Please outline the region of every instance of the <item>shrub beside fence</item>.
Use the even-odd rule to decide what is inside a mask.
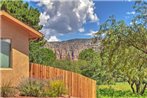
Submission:
[[[41,65],[39,64],[35,64],[31,63],[30,66],[30,76],[31,78],[44,79],[48,79],[55,80],[53,79],[57,80],[56,79],[62,80],[65,84],[68,90],[69,97],[70,96],[81,98],[96,98],[96,81],[81,75],[76,73],[64,70],[63,70],[56,68],[48,66]]]

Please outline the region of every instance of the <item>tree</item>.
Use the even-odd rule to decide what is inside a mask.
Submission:
[[[25,3],[21,0],[1,0],[0,3],[0,9],[7,11],[9,13],[16,18],[30,26],[37,30],[39,30],[43,27],[38,24],[39,22],[39,18],[40,14],[38,10],[36,9],[38,8],[34,8],[30,6],[30,8],[27,2]]]
[[[86,64],[88,65],[81,67],[81,74],[85,76],[89,77],[96,80],[97,82],[97,84],[104,84],[108,81],[105,80],[109,80],[106,78],[108,78],[106,74],[107,74],[105,70],[105,66],[101,66],[100,56],[99,53],[98,53],[91,48],[87,49],[86,49],[80,52],[79,56],[79,60],[84,60],[88,63]]]
[[[132,23],[134,23],[130,26],[128,26],[122,21],[117,22],[114,17],[111,17],[102,25],[101,26],[97,37],[102,39],[101,45],[102,43],[103,48],[101,51],[101,57],[102,65],[107,66],[107,73],[108,71],[111,75],[110,76],[111,78],[109,79],[114,79],[120,77],[129,83],[131,88],[134,94],[135,93],[141,95],[144,93],[147,86],[147,40],[147,14],[147,3],[144,1],[136,1],[134,6],[135,12],[136,14],[132,20]]]
[[[88,62],[88,64],[82,68],[81,74],[82,74],[88,77],[92,77],[95,69],[96,67],[92,65],[92,61],[94,64],[94,60],[97,56],[96,57],[96,52],[91,48],[83,50],[82,50],[79,55],[79,60],[86,60],[84,61]]]
[[[136,13],[134,18],[132,22],[135,26],[136,24],[143,25],[146,29],[147,27],[147,2],[144,0],[139,0],[137,1],[136,1],[133,7],[135,11],[135,13]]]
[[[92,62],[96,56],[96,52],[91,48],[87,49],[86,49],[80,52],[79,57],[79,59],[88,61]]]
[[[103,48],[101,51],[101,56],[102,66],[107,66],[107,71],[110,75],[110,80],[114,79],[114,80],[120,77],[129,83],[132,89],[133,93],[140,94],[141,96],[144,92],[147,84],[147,68],[146,63],[147,65],[147,60],[145,59],[147,56],[141,49],[142,48],[138,48],[139,45],[143,45],[142,42],[142,40],[147,40],[142,37],[142,33],[145,34],[147,34],[144,32],[147,32],[145,28],[141,26],[137,26],[137,31],[134,31],[134,27],[132,26],[127,26],[124,21],[119,21],[118,23],[112,15],[103,25],[102,24],[98,33],[98,37],[102,39],[101,43],[103,47]]]
[[[47,48],[44,48],[44,44],[47,42],[44,40],[43,41],[43,37],[42,39],[34,40],[30,42],[30,47],[29,48],[30,52],[29,57],[30,55],[30,62],[35,63],[43,64],[46,65],[50,65],[54,63],[52,62],[54,62],[56,58],[55,53],[51,50]]]
[[[138,67],[136,70],[138,70],[138,72],[140,72],[135,74],[140,74],[139,78],[137,78],[141,81],[137,81],[133,79],[132,85],[132,89],[134,89],[133,86],[134,84],[136,87],[136,93],[138,93],[143,94],[147,86],[147,64],[146,66],[147,62],[147,39],[146,41],[147,37],[147,2],[145,1],[136,1],[134,6],[133,7],[135,11],[136,15],[135,15],[133,20],[132,21],[133,25],[129,27],[129,33],[127,37],[127,43],[132,46],[132,47],[136,49],[134,50],[135,52],[134,56],[137,57],[139,58],[135,60],[139,62],[135,65],[137,66],[138,63]],[[140,89],[141,87],[142,89],[142,90]],[[135,55],[136,53],[136,56]]]
[[[146,48],[147,44],[147,40],[146,42],[147,36],[146,30],[147,28],[147,2],[143,1],[136,1],[133,7],[135,11],[136,14],[135,15],[133,19],[132,20],[132,24],[129,29],[130,29],[129,31],[128,40],[127,40],[129,44],[130,44],[135,48],[141,51],[146,54],[147,54],[147,46]]]

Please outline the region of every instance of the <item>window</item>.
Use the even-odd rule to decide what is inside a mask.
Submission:
[[[9,68],[10,66],[10,57],[11,47],[11,43],[10,39],[0,39],[0,68]]]

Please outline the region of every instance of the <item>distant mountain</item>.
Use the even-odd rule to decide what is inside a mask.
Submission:
[[[60,41],[48,42],[49,43],[64,43],[77,41],[82,41],[80,42],[84,41],[91,40],[93,39],[72,39],[64,41]]]
[[[73,40],[69,40],[60,42],[50,42],[46,43],[45,47],[52,49],[56,54],[57,59],[64,59],[77,60],[78,58],[79,53],[83,50],[85,49],[92,48],[96,51],[99,51],[100,47],[100,44],[98,39],[96,43],[95,41],[94,43],[95,39],[71,39]]]

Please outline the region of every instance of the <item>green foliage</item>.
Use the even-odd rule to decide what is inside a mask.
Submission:
[[[124,21],[116,21],[114,17],[115,16],[110,17],[105,23],[101,25],[97,37],[101,39],[101,44],[103,47],[100,54],[101,56],[101,62],[102,66],[105,66],[106,70],[106,71],[108,74],[108,81],[110,84],[110,81],[117,81],[118,77],[123,79],[121,80],[123,80],[128,82],[131,88],[133,93],[140,95],[141,95],[145,92],[147,84],[147,65],[146,67],[147,61],[147,54],[146,49],[147,51],[147,45],[146,41],[147,37],[147,33],[146,22],[147,16],[144,11],[145,11],[147,3],[141,1],[136,2],[134,9],[135,8],[136,13],[138,13],[132,21],[133,25],[130,26],[126,25]]]
[[[38,39],[38,40],[31,41],[30,43],[30,47],[29,48],[30,52],[29,56],[30,58],[30,62],[35,63],[46,65],[52,65],[52,64],[55,60],[56,58],[55,53],[51,50],[47,48],[44,48],[44,46],[46,42],[46,41],[42,39]]]
[[[43,84],[41,83],[42,82],[34,79],[28,79],[26,80],[21,82],[18,88],[20,92],[20,95],[25,96],[29,96],[38,97],[42,95],[43,91]]]
[[[62,95],[67,93],[67,90],[63,82],[64,81],[58,80],[53,80],[55,81],[47,80],[43,80],[33,79],[29,78],[29,79],[24,80],[19,84],[18,89],[20,93],[21,96],[25,96],[38,97],[58,97]]]
[[[82,50],[79,55],[79,59],[82,60],[84,60],[88,63],[87,66],[83,66],[85,67],[81,69],[81,71],[82,69],[81,74],[86,76],[88,77],[91,77],[91,79],[95,71],[96,65],[97,67],[97,62],[94,61],[97,61],[97,54],[93,49],[89,48],[89,49]]]
[[[125,80],[129,83],[134,93],[143,94],[145,86],[146,86],[146,82],[147,76],[146,78],[147,73],[146,72],[147,68],[146,65],[147,61],[145,59],[147,56],[142,50],[143,48],[143,46],[139,48],[139,44],[140,46],[142,44],[142,40],[144,40],[147,38],[143,38],[142,35],[135,32],[123,22],[122,21],[118,22],[112,17],[110,20],[106,21],[106,23],[102,26],[100,31],[99,34],[103,33],[105,36],[102,40],[101,44],[104,46],[102,51],[101,52],[101,57],[102,65],[107,67],[106,71],[109,73],[109,80],[115,80],[119,77],[120,77]],[[138,27],[139,31],[145,35],[144,31],[145,32],[147,32],[147,30],[146,29],[142,27]],[[133,85],[137,86],[136,87],[135,89]]]
[[[3,84],[1,88],[0,86],[0,97],[12,97],[16,95],[16,89],[12,87],[11,88],[11,83],[9,81],[7,84],[7,82]]]
[[[87,66],[87,62],[83,60],[74,61],[66,60],[57,60],[53,62],[52,66],[58,68],[62,69],[67,70],[78,73],[81,73],[81,70],[86,67],[84,66]]]
[[[95,60],[96,54],[96,53],[93,49],[89,48],[90,49],[86,49],[80,52],[79,57],[79,59],[89,61],[89,62],[93,62],[94,58]]]
[[[104,98],[102,97],[106,98],[104,97],[108,98],[112,98],[110,97],[117,98],[146,98],[147,94],[147,90],[142,96],[132,93],[134,92],[131,92],[131,89],[128,83],[126,82],[116,82],[115,84],[111,85],[105,85],[107,84],[103,85],[98,85],[96,92],[97,90],[97,98]]]
[[[100,30],[98,33],[98,37],[102,39],[101,45],[102,43],[103,48],[101,52],[101,56],[102,66],[106,66],[107,68],[106,70],[109,75],[109,80],[114,80],[115,82],[117,78],[120,77],[129,83],[132,89],[133,93],[136,93],[141,95],[144,93],[147,83],[147,70],[147,65],[146,67],[147,62],[146,57],[147,59],[146,50],[146,43],[147,33],[147,29],[142,26],[143,25],[127,26],[123,21],[119,21],[117,22],[114,17],[110,17],[100,28]],[[105,35],[103,38],[100,36]],[[136,86],[134,89],[134,85]]]
[[[143,25],[146,29],[147,27],[147,13],[146,15],[147,11],[146,13],[147,6],[147,2],[144,0],[137,0],[134,5],[133,7],[136,13],[132,22],[134,26],[135,25]],[[136,23],[136,21],[137,21],[137,22]]]
[[[51,81],[47,82],[49,83],[49,86],[46,87],[50,87],[46,89],[44,93],[45,96],[56,97],[63,96],[61,95],[67,94],[67,90],[63,82],[64,81],[58,80],[54,80],[56,81]]]
[[[6,11],[21,21],[34,28],[37,30],[39,30],[43,27],[41,26],[38,25],[39,21],[39,18],[40,14],[38,10],[36,9],[38,8],[29,7],[29,4],[27,2],[25,3],[21,0],[1,0],[0,3],[0,9],[4,10],[5,8],[5,12]]]
[[[142,96],[135,94],[134,95],[131,91],[127,90],[128,91],[124,90],[116,90],[109,88],[104,88],[102,89],[97,89],[97,98],[102,98],[100,97],[104,98],[102,97],[107,97],[111,98],[109,97],[113,98],[111,97],[115,98],[113,97],[118,98],[122,98],[122,97],[126,98],[131,97],[132,98],[133,97],[137,98],[135,97],[139,98],[138,97],[140,98]],[[147,92],[146,91],[142,97],[145,98],[147,96]]]
[[[128,83],[126,82],[117,82],[113,84],[108,84],[110,85],[106,84],[102,85],[98,85],[98,88],[101,89],[107,88],[108,90],[110,88],[116,90],[120,90],[125,91],[130,90],[131,92],[131,89]]]
[[[120,90],[116,91],[113,89],[100,89],[99,88],[98,93],[103,96],[108,96],[115,97],[113,96],[118,97],[126,96],[124,95],[130,91],[122,91]]]
[[[107,83],[108,77],[109,75],[106,71],[106,66],[102,66],[101,61],[101,57],[100,57],[101,55],[93,50],[94,49],[86,49],[82,51],[81,52],[79,55],[79,59],[85,60],[87,63],[88,64],[81,69],[81,74],[85,76],[89,77],[96,80],[97,82],[97,84],[103,84]]]

